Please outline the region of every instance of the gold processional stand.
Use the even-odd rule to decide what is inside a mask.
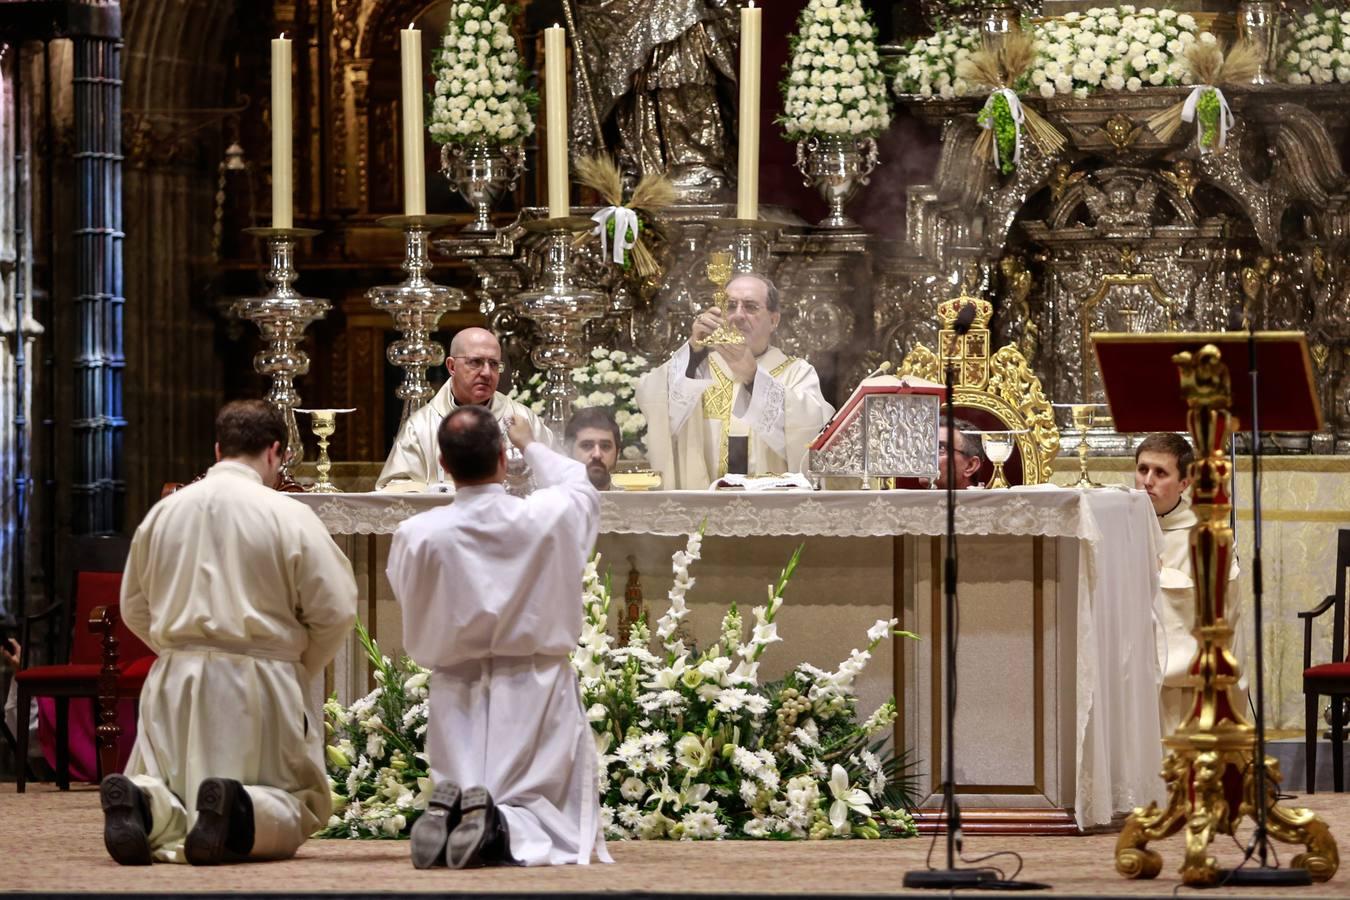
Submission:
[[[1281,777],[1277,760],[1266,755],[1262,780],[1254,764],[1257,732],[1231,694],[1239,679],[1239,665],[1229,648],[1233,631],[1226,615],[1228,574],[1234,553],[1230,493],[1232,465],[1226,451],[1230,433],[1237,428],[1228,363],[1239,366],[1248,359],[1248,335],[1240,331],[1216,334],[1096,334],[1092,336],[1113,416],[1120,432],[1178,431],[1184,415],[1197,454],[1190,470],[1193,509],[1198,520],[1190,535],[1190,555],[1195,575],[1197,652],[1190,666],[1195,703],[1176,732],[1162,740],[1167,751],[1161,773],[1167,787],[1166,805],[1135,809],[1128,818],[1115,846],[1116,871],[1128,878],[1154,878],[1161,872],[1162,855],[1146,846],[1184,830],[1186,847],[1181,872],[1185,885],[1206,886],[1228,883],[1230,874],[1220,870],[1208,847],[1218,834],[1233,835],[1244,817],[1259,821],[1258,784],[1264,781],[1264,821],[1269,837],[1306,847],[1289,865],[1306,870],[1313,881],[1328,881],[1339,866],[1337,846],[1326,823],[1308,809],[1282,809],[1276,799]],[[1267,375],[1282,401],[1261,406],[1263,431],[1315,431],[1319,418],[1304,335],[1293,333],[1259,333],[1250,346],[1261,348],[1261,371]],[[1306,386],[1291,382],[1305,372]]]

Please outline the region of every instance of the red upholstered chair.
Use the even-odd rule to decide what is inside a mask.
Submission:
[[[123,567],[129,543],[123,538],[102,538],[80,543],[74,581],[73,622],[66,604],[54,604],[49,609],[25,620],[25,647],[31,646],[29,635],[35,621],[65,613],[71,636],[71,647],[67,664],[29,667],[16,674],[19,708],[17,740],[20,760],[26,758],[29,736],[27,711],[34,697],[51,697],[56,703],[56,765],[58,786],[63,790],[69,789],[69,699],[82,697],[91,700],[101,750],[110,745],[115,752],[116,700],[137,698],[154,657],[150,650],[123,625],[117,613]],[[115,755],[99,754],[100,769],[115,766]],[[26,774],[19,769],[16,791],[25,792]]]
[[[1333,753],[1333,782],[1336,793],[1344,790],[1345,705],[1350,699],[1350,662],[1346,662],[1346,572],[1350,565],[1350,529],[1339,529],[1334,594],[1326,597],[1316,608],[1297,615],[1304,620],[1303,689],[1305,696],[1306,789],[1308,793],[1315,793],[1318,711],[1321,696],[1331,697],[1331,738]],[[1332,610],[1332,649],[1331,662],[1314,666],[1312,662],[1313,620]]]

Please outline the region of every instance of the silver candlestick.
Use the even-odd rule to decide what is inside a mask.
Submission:
[[[319,230],[300,228],[248,228],[244,232],[266,242],[268,264],[263,276],[269,288],[262,296],[238,299],[232,307],[235,314],[256,324],[267,346],[254,357],[255,371],[272,378],[271,388],[266,399],[284,413],[288,431],[287,455],[283,467],[283,478],[288,479],[291,471],[303,459],[303,448],[294,411],[300,400],[294,386],[294,378],[308,374],[310,360],[299,344],[309,323],[323,317],[332,305],[328,300],[302,296],[292,287],[298,276],[294,266],[294,251],[297,240],[318,236]]]
[[[516,294],[514,303],[521,314],[537,323],[542,341],[531,354],[534,364],[547,374],[541,393],[545,401],[544,421],[553,432],[555,442],[561,442],[563,429],[572,409],[577,393],[570,371],[585,361],[584,328],[587,321],[605,315],[608,301],[603,293],[579,287],[575,282],[571,243],[575,233],[591,229],[595,222],[585,217],[563,217],[524,222],[525,230],[544,233],[544,257],[539,287]]]
[[[401,337],[387,348],[388,361],[406,372],[396,394],[403,402],[400,424],[435,395],[427,377],[427,369],[442,364],[445,359],[445,349],[431,338],[445,312],[459,309],[465,298],[462,291],[433,283],[427,274],[432,267],[428,252],[428,234],[448,223],[452,217],[441,215],[386,216],[378,221],[383,226],[402,229],[405,237],[405,259],[402,267],[409,277],[401,284],[373,287],[365,295],[374,308],[390,314]]]

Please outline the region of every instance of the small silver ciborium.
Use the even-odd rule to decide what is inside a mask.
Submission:
[[[309,414],[311,418],[311,429],[318,441],[318,456],[316,464],[317,480],[307,491],[314,493],[342,493],[328,478],[331,468],[331,462],[328,452],[329,440],[336,430],[336,415],[354,412],[356,408],[343,408],[341,409],[298,409],[294,411]]]
[[[546,374],[541,393],[545,401],[544,421],[553,433],[555,442],[561,444],[564,425],[572,411],[577,392],[570,371],[585,362],[584,329],[586,322],[606,314],[608,298],[601,292],[580,287],[575,279],[572,243],[575,233],[592,229],[595,223],[586,217],[560,217],[526,222],[523,227],[528,231],[543,234],[543,264],[538,286],[516,294],[513,302],[519,314],[537,323],[541,341],[531,353],[532,362]]]
[[[717,235],[717,241],[727,246],[730,254],[730,268],[728,278],[746,274],[769,275],[772,245],[780,229],[778,224],[756,219],[725,218],[712,220],[710,224]],[[714,276],[710,267],[708,275],[711,280]],[[713,264],[713,255],[709,254],[709,264]],[[717,263],[720,269],[720,258]]]
[[[370,288],[365,295],[374,308],[390,314],[401,337],[387,349],[388,362],[406,371],[395,395],[404,401],[399,425],[435,395],[427,377],[427,369],[442,364],[445,359],[445,349],[431,338],[445,312],[459,309],[465,300],[463,291],[433,283],[427,274],[432,267],[428,251],[428,234],[448,223],[452,217],[443,215],[386,216],[378,221],[382,226],[402,229],[405,237],[405,259],[401,268],[409,275],[403,283]]]
[[[303,448],[294,411],[300,400],[293,380],[308,373],[310,358],[299,345],[308,324],[323,317],[331,306],[329,300],[302,296],[292,286],[299,276],[294,267],[294,250],[298,240],[314,237],[320,233],[318,229],[261,227],[245,229],[245,233],[263,240],[267,248],[267,267],[263,275],[267,288],[264,295],[238,299],[232,307],[234,314],[256,324],[267,346],[253,358],[256,372],[272,379],[266,400],[284,412],[288,431],[287,454],[282,466],[283,480],[290,480],[290,471],[303,460]]]
[[[1279,32],[1282,4],[1279,0],[1242,0],[1238,5],[1236,18],[1238,39],[1250,42],[1257,50],[1261,59],[1261,66],[1251,80],[1252,84],[1272,84],[1277,82]]]
[[[505,189],[515,190],[524,169],[524,154],[521,144],[496,144],[480,140],[467,143],[448,143],[442,146],[441,169],[453,186],[473,208],[475,218],[462,229],[462,233],[491,233],[495,231],[490,219],[491,210]]]
[[[844,208],[860,187],[869,183],[871,175],[880,162],[876,141],[870,137],[811,136],[797,142],[796,168],[802,173],[804,186],[815,187],[829,206],[829,213],[816,226],[825,229],[855,229],[858,225],[844,213]]]

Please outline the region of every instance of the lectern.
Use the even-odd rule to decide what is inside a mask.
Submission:
[[[1197,652],[1189,667],[1195,697],[1189,713],[1175,733],[1164,738],[1163,778],[1167,786],[1167,804],[1136,808],[1128,818],[1116,845],[1116,869],[1129,878],[1153,878],[1161,871],[1162,856],[1146,846],[1185,829],[1186,850],[1181,872],[1186,885],[1214,885],[1224,877],[1207,848],[1218,833],[1233,835],[1243,817],[1255,817],[1273,838],[1307,847],[1290,863],[1318,881],[1330,880],[1339,865],[1337,846],[1325,822],[1307,809],[1283,809],[1277,804],[1278,762],[1266,756],[1258,773],[1256,732],[1231,694],[1239,679],[1239,667],[1229,647],[1233,631],[1228,619],[1227,574],[1233,554],[1228,436],[1240,426],[1230,409],[1252,409],[1253,386],[1230,379],[1229,366],[1249,365],[1255,352],[1267,377],[1259,385],[1262,430],[1292,432],[1317,430],[1321,423],[1306,340],[1302,333],[1092,334],[1109,406],[1119,432],[1189,430],[1196,453],[1189,470],[1193,508],[1198,520],[1190,536],[1190,557],[1195,575]]]

